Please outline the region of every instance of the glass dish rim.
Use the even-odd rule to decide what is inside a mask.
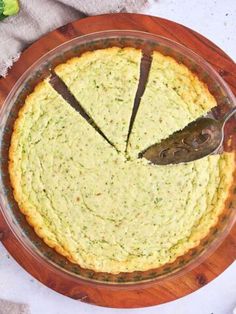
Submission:
[[[0,123],[2,126],[3,120],[2,116],[6,109],[10,101],[21,85],[29,76],[32,70],[41,65],[46,59],[62,49],[68,47],[74,43],[81,44],[89,39],[97,41],[104,39],[104,35],[109,38],[111,37],[124,36],[137,38],[138,37],[145,41],[148,40],[160,41],[176,50],[181,50],[182,53],[187,55],[197,63],[202,63],[203,68],[215,78],[220,86],[224,89],[234,105],[236,105],[234,95],[226,83],[213,67],[203,58],[190,49],[179,43],[165,37],[142,31],[126,30],[109,30],[107,31],[96,32],[75,37],[53,48],[30,65],[28,69],[19,77],[6,98],[0,110]],[[33,246],[31,249],[22,239],[20,235],[16,232],[16,228],[10,223],[10,213],[7,213],[3,208],[2,202],[0,197],[0,209],[10,229],[16,237],[17,239],[31,255],[40,260],[48,266],[52,267],[64,275],[68,275],[73,277],[90,283],[106,285],[115,285],[119,286],[126,285],[141,285],[155,281],[164,280],[167,278],[180,275],[184,271],[189,270],[203,262],[211,252],[216,249],[225,238],[231,229],[234,223],[234,218],[227,226],[227,230],[223,230],[222,234],[213,240],[207,248],[206,251],[199,255],[188,264],[182,268],[170,273],[171,274],[164,275],[164,279],[162,276],[156,278],[148,279],[138,282],[128,282],[124,283],[100,281],[83,277],[79,275],[73,275],[68,271],[64,269],[62,270],[59,265],[57,265],[38,253],[34,251]],[[141,36],[147,36],[144,38]]]

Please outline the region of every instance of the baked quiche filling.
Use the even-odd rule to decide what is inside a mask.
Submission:
[[[142,271],[161,266],[174,260],[199,244],[200,240],[208,234],[211,227],[215,225],[222,210],[232,182],[232,174],[234,167],[234,155],[230,153],[209,156],[196,161],[177,165],[159,166],[150,164],[144,159],[137,159],[138,152],[170,135],[205,113],[217,104],[206,87],[185,67],[176,63],[173,59],[154,52],[152,66],[145,92],[135,120],[128,147],[129,159],[124,152],[125,143],[138,79],[141,54],[139,50],[114,48],[89,53],[70,61],[56,69],[57,74],[65,81],[71,91],[107,135],[117,146],[119,153],[101,137],[99,133],[54,90],[47,80],[40,83],[26,100],[15,123],[9,155],[9,170],[15,198],[21,210],[38,235],[49,245],[72,261],[82,267],[101,272],[117,273],[122,272]]]
[[[55,70],[56,74],[64,81],[78,101],[82,104],[84,108],[96,122],[100,128],[113,144],[123,153],[126,147],[126,140],[129,126],[130,114],[132,111],[135,95],[137,89],[139,77],[139,72],[141,57],[141,51],[133,48],[122,48],[113,47],[113,48],[97,50],[93,52],[87,52],[80,57],[70,59],[67,63],[57,66]]]
[[[175,132],[182,129],[191,122],[205,114],[211,109],[216,106],[216,101],[206,88],[204,84],[186,67],[178,63],[171,57],[164,56],[158,52],[154,52],[152,64],[146,89],[141,101],[137,114],[128,145],[129,152],[136,157],[139,152],[169,136]]]

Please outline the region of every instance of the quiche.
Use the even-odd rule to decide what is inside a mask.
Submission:
[[[67,63],[57,66],[55,70],[56,74],[65,82],[69,89],[81,104],[85,110],[96,122],[99,127],[103,132],[116,147],[119,151],[124,152],[126,147],[126,142],[130,118],[130,113],[133,107],[135,95],[137,88],[139,77],[141,54],[141,50],[130,48],[126,48],[122,49],[117,47],[107,49],[103,49],[85,53],[80,57],[70,59]]]
[[[175,132],[182,129],[191,122],[205,114],[211,109],[216,106],[216,102],[214,98],[210,93],[205,85],[185,66],[176,62],[173,58],[165,56],[158,52],[153,52],[152,66],[149,74],[149,78],[146,89],[140,104],[133,127],[128,145],[128,150],[135,158],[139,152],[144,150],[153,144],[157,143],[166,138]]]
[[[37,85],[33,93],[28,96],[14,125],[9,154],[9,172],[15,198],[22,212],[40,237],[51,247],[74,263],[91,270],[116,274],[123,272],[144,271],[170,263],[199,244],[217,222],[222,211],[233,179],[234,163],[234,153],[209,156],[192,162],[165,166],[151,165],[146,159],[137,159],[137,153],[151,144],[160,141],[210,110],[216,103],[206,86],[184,66],[176,63],[172,58],[155,53],[147,85],[133,127],[128,148],[128,156],[124,151],[126,137],[137,85],[140,59],[140,52],[134,49],[113,48],[89,53],[59,66],[56,71],[79,101],[110,139],[117,145],[118,151],[112,146],[52,87],[47,79]]]

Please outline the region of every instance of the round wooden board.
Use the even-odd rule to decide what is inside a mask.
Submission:
[[[218,249],[201,264],[185,274],[173,279],[167,279],[147,285],[124,286],[119,288],[103,285],[99,285],[95,286],[69,276],[63,278],[56,275],[53,266],[45,269],[40,262],[36,261],[22,246],[10,230],[0,212],[0,239],[4,245],[17,262],[21,265],[31,274],[47,286],[67,296],[86,302],[102,306],[122,308],[131,308],[155,305],[174,300],[190,293],[198,289],[212,280],[226,269],[236,259],[236,226],[233,227],[230,233]],[[216,69],[229,85],[236,95],[236,65],[224,52],[211,42],[199,34],[179,24],[160,18],[144,15],[123,13],[123,14],[104,15],[86,18],[69,24],[58,29],[48,34],[40,39],[23,52],[18,62],[14,64],[6,79],[0,79],[0,107],[6,97],[17,80],[31,64],[51,49],[68,40],[81,35],[104,30],[119,29],[139,30],[161,35],[180,43],[191,49],[200,55],[212,65]]]

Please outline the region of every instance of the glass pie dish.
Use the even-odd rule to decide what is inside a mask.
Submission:
[[[8,172],[8,154],[13,126],[19,110],[24,103],[26,97],[31,93],[38,82],[49,75],[54,67],[72,57],[78,56],[87,51],[116,46],[121,47],[128,47],[141,48],[145,54],[149,55],[153,51],[159,51],[165,55],[169,55],[179,62],[184,64],[204,82],[216,99],[218,106],[211,111],[215,119],[221,119],[229,109],[236,105],[234,96],[227,85],[212,67],[196,54],[183,46],[165,38],[147,33],[134,31],[106,31],[78,37],[61,45],[47,53],[29,68],[17,82],[8,96],[0,112],[0,147],[1,151],[0,204],[3,215],[13,233],[28,252],[47,266],[49,264],[53,267],[62,275],[68,274],[73,277],[89,281],[93,283],[111,284],[115,285],[144,283],[178,275],[201,263],[207,255],[214,251],[223,240],[229,232],[236,218],[235,209],[234,211],[236,185],[234,180],[224,208],[216,226],[212,227],[209,233],[196,248],[191,249],[187,254],[179,257],[173,262],[158,268],[145,271],[137,271],[130,273],[121,273],[117,274],[101,273],[82,268],[78,265],[72,263],[49,247],[36,235],[33,229],[27,222],[14,199]],[[226,127],[225,137],[222,149],[231,151],[232,145],[236,140],[231,133],[231,129],[236,127],[236,121],[232,118]]]

